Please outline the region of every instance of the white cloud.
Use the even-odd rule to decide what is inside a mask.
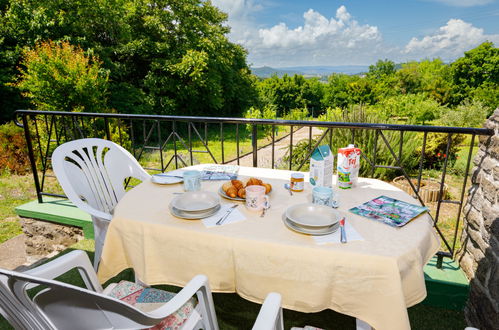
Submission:
[[[435,34],[421,38],[412,38],[405,47],[404,53],[412,56],[416,59],[427,57],[430,58],[435,57],[439,57],[445,60],[451,60],[456,58],[462,56],[464,52],[477,46],[481,43],[488,40],[497,44],[499,41],[499,35],[489,35],[485,34],[483,29],[475,27],[471,24],[458,19],[450,19],[445,26],[440,27]]]
[[[256,26],[256,22],[253,16],[259,11],[263,9],[264,6],[252,0],[212,0],[212,4],[228,14],[228,25],[232,28],[229,37],[231,41],[241,44],[246,44],[248,39],[250,39],[257,33]]]
[[[280,23],[270,28],[258,30],[258,34],[244,44],[249,50],[249,59],[256,65],[290,66],[303,64],[308,65],[327,65],[333,62],[337,64],[363,64],[367,61],[361,59],[368,52],[372,52],[382,40],[381,34],[376,26],[366,25],[360,25],[348,12],[344,5],[337,9],[335,17],[329,19],[311,8],[303,14],[304,24],[291,30],[285,23]]]
[[[450,6],[461,7],[468,7],[484,5],[491,3],[492,3],[496,0],[429,0],[431,1],[445,4]]]
[[[446,61],[454,60],[486,40],[499,44],[499,35],[485,34],[484,30],[459,19],[451,19],[432,34],[418,38],[414,37],[404,46],[390,46],[383,40],[381,31],[375,26],[367,24],[359,24],[347,10],[345,6],[340,6],[333,17],[329,18],[311,8],[303,14],[303,23],[295,28],[290,28],[285,22],[266,28],[260,28],[256,19],[260,11],[266,10],[262,0],[213,0],[213,4],[229,15],[228,25],[232,28],[228,39],[244,46],[248,51],[248,63],[252,66],[271,66],[275,67],[333,65],[368,65],[385,58],[398,62],[438,57]],[[483,2],[488,0],[455,0],[460,3]]]

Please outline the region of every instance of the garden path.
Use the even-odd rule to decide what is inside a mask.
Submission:
[[[284,163],[283,159],[290,144],[290,134],[282,139],[275,142],[275,163],[278,168]],[[258,167],[271,168],[272,156],[272,145],[268,145],[258,150]],[[293,145],[295,145],[301,140],[309,138],[309,131],[308,127],[303,127],[293,132]],[[253,166],[253,154],[251,153],[239,159],[240,160],[239,165],[244,166]],[[312,127],[312,138],[322,134],[324,132],[316,127]],[[227,163],[229,164],[237,164],[237,160]]]

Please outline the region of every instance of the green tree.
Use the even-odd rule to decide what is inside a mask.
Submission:
[[[25,49],[19,78],[15,84],[34,105],[37,109],[44,110],[102,112],[107,109],[106,98],[108,83],[108,71],[101,69],[101,64],[96,57],[86,55],[82,49],[71,45],[66,41],[59,44],[50,41],[38,44],[33,50]]]
[[[455,103],[458,103],[465,99],[475,98],[481,102],[489,108],[489,114],[499,106],[499,48],[495,47],[492,42],[485,42],[477,47],[465,53],[464,56],[452,63],[451,68],[451,72],[454,85]]]
[[[328,77],[328,82],[324,88],[323,106],[324,108],[333,107],[331,108],[339,107],[343,108],[353,104],[369,104],[373,103],[375,99],[371,84],[367,79],[356,76],[352,76],[344,74],[333,74]]]
[[[440,59],[434,59],[432,60],[424,60],[420,62],[414,61],[402,64],[401,69],[396,72],[398,90],[404,94],[413,94],[424,93],[442,104],[448,104],[452,88],[452,84],[449,66],[441,61]]]
[[[209,2],[200,0],[162,0],[153,2],[141,0],[11,0],[4,7],[0,7],[0,59],[12,59],[8,64],[12,71],[19,62],[23,46],[33,47],[37,42],[51,39],[55,41],[65,40],[86,50],[92,50],[102,61],[102,66],[110,71],[109,106],[123,112],[144,112],[219,115],[240,113],[253,102],[255,95],[253,81],[246,63],[246,53],[241,47],[229,42],[226,35],[229,31],[225,24],[226,16]]]

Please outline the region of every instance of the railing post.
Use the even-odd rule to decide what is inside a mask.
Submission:
[[[252,138],[253,156],[253,167],[258,167],[257,150],[257,124],[253,124],[252,127]]]
[[[26,141],[28,150],[28,155],[30,162],[34,180],[37,197],[39,203],[43,203],[39,180],[36,165],[33,148],[30,134],[29,129],[27,118],[28,115],[24,114],[23,113],[22,118],[25,136]]]

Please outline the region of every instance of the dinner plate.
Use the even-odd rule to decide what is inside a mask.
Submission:
[[[152,174],[151,178],[151,182],[158,184],[165,184],[165,185],[178,183],[183,182],[182,172],[180,171],[170,171],[172,172]]]
[[[204,191],[194,191],[190,192],[186,192],[182,194],[177,196],[171,201],[171,205],[181,212],[191,212],[208,211],[213,208],[220,204],[220,199],[215,193]]]
[[[206,218],[213,215],[219,211],[221,207],[220,203],[214,208],[209,211],[202,213],[197,213],[183,212],[173,207],[170,202],[169,208],[171,213],[173,216],[184,219],[194,220]]]
[[[335,232],[339,227],[339,223],[337,223],[331,226],[327,227],[323,227],[320,229],[309,229],[299,226],[296,225],[291,221],[284,215],[283,216],[283,221],[286,226],[290,229],[296,232],[303,234],[311,235],[316,236],[321,236],[330,234]]]
[[[224,192],[222,187],[220,187],[218,191],[219,195],[227,199],[237,201],[245,201],[245,198],[235,197],[231,197],[229,196]]]
[[[297,204],[287,208],[285,213],[286,217],[292,221],[295,225],[306,228],[311,229],[331,226],[339,222],[340,218],[339,213],[330,207],[326,206],[309,203],[305,203],[301,204]]]

